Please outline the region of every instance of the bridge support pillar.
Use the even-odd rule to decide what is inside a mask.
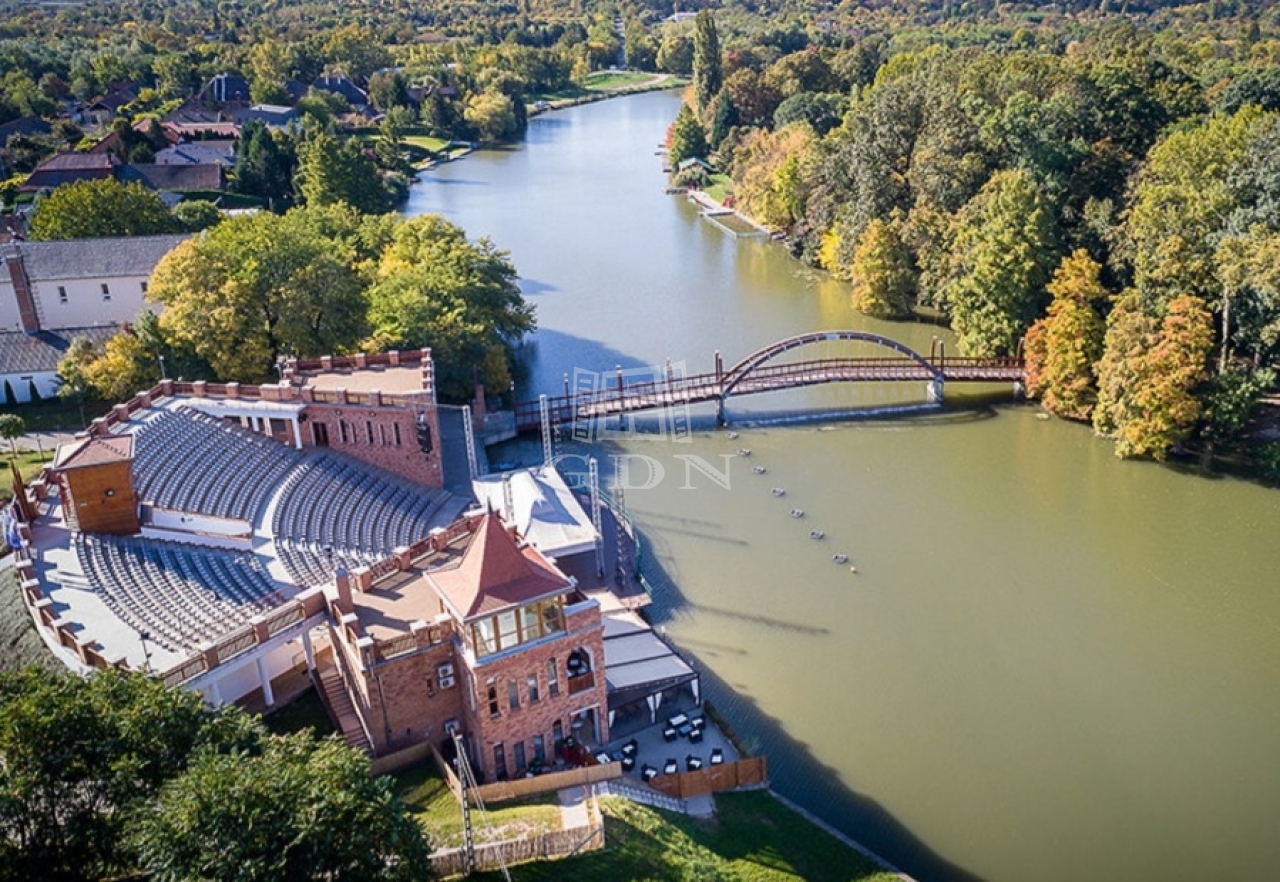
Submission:
[[[724,398],[716,398],[716,418],[717,426],[722,426],[726,425],[725,412],[725,403]]]
[[[945,382],[944,378],[940,376],[936,376],[927,383],[926,388],[926,398],[928,403],[941,405],[944,401],[944,388]]]

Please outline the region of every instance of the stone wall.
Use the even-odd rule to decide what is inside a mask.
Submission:
[[[426,412],[432,445],[431,452],[423,452],[418,442],[416,417],[413,411],[394,407],[373,407],[351,404],[312,403],[307,406],[306,422],[302,425],[304,446],[316,446],[319,435],[316,426],[322,426],[328,447],[345,453],[377,467],[422,485],[439,488],[444,484],[441,462],[438,418],[434,406]]]

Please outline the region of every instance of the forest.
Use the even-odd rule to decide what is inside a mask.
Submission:
[[[942,317],[957,333],[961,356],[1025,356],[1029,392],[1060,417],[1086,421],[1113,440],[1119,456],[1196,455],[1205,467],[1226,453],[1246,453],[1274,471],[1279,450],[1256,419],[1275,380],[1273,368],[1280,342],[1280,139],[1280,52],[1274,12],[1237,5],[1194,4],[1137,15],[1048,10],[993,21],[945,19],[930,29],[904,22],[831,47],[801,31],[781,49],[776,29],[750,30],[737,16],[701,12],[694,29],[693,83],[668,135],[673,167],[689,157],[709,158],[712,169],[687,165],[676,184],[718,188],[739,211],[783,233],[796,256],[850,282],[854,307],[879,318]]]

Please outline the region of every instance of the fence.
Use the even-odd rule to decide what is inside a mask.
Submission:
[[[472,801],[479,800],[486,804],[498,803],[560,790],[614,780],[622,776],[621,763],[612,763],[583,767],[512,780],[483,784],[471,789]],[[461,798],[461,786],[452,767],[433,745],[432,754],[455,798]]]
[[[766,785],[768,781],[766,758],[762,756],[742,759],[688,772],[657,776],[650,783],[651,787],[671,797],[682,800],[711,793]]]
[[[480,871],[498,870],[505,866],[536,860],[545,860],[567,857],[584,852],[598,850],[604,846],[604,827],[598,811],[593,811],[589,826],[549,832],[521,838],[474,846],[475,870]],[[430,858],[434,874],[442,878],[468,874],[465,848],[437,851]]]

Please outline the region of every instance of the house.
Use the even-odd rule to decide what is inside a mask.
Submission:
[[[269,127],[282,129],[298,119],[298,113],[294,108],[282,105],[259,104],[237,111],[235,115],[236,124],[240,126],[251,120],[259,120]]]
[[[51,124],[42,118],[34,116],[27,116],[0,124],[0,147],[3,147],[11,136],[15,135],[38,136],[49,135],[53,132]]]
[[[147,304],[143,298],[148,280],[160,259],[187,236],[183,234],[9,243],[0,247],[4,267],[0,269],[0,330],[35,334],[43,330],[69,328],[131,321]]]
[[[86,153],[64,152],[56,155],[38,165],[18,191],[24,193],[34,193],[46,188],[53,189],[64,184],[82,180],[100,180],[113,176],[119,164],[119,160],[111,152],[97,153]]]
[[[178,193],[194,191],[222,190],[225,184],[225,165],[217,162],[197,164],[131,164],[123,166],[118,170],[117,178],[123,182],[138,182],[150,189],[163,193]]]
[[[206,104],[220,104],[237,103],[246,104],[250,102],[250,84],[242,76],[233,73],[223,72],[214,76],[205,84],[197,95],[197,100]]]
[[[0,331],[0,386],[3,390],[0,407],[10,400],[14,403],[28,403],[38,395],[42,400],[56,396],[60,383],[57,373],[58,364],[75,339],[86,338],[99,348],[120,330],[119,324],[105,324],[87,327],[62,328],[56,331],[40,331],[34,334],[17,331]]]
[[[369,103],[367,93],[342,74],[325,74],[315,80],[312,85],[313,88],[339,95],[345,99],[354,107],[361,107]]]
[[[235,160],[235,140],[209,140],[205,141],[186,142],[158,151],[155,156],[155,165],[207,165],[214,164],[224,166],[232,166]]]

